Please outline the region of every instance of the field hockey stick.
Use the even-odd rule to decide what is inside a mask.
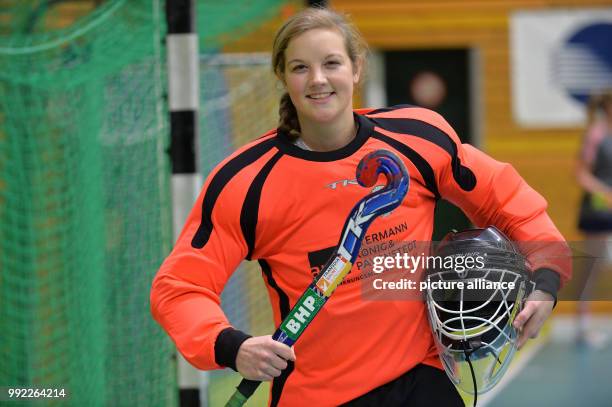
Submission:
[[[374,186],[380,174],[385,174],[387,182],[385,186],[361,199],[352,210],[344,225],[336,253],[331,257],[318,275],[305,291],[272,336],[273,339],[290,346],[295,343],[351,269],[358,256],[360,247],[368,227],[375,218],[391,211],[400,205],[408,190],[409,184],[409,175],[404,165],[396,155],[386,150],[378,150],[368,154],[359,162],[356,173],[359,184],[364,187]],[[225,407],[238,407],[243,405],[259,386],[259,381],[243,379]]]

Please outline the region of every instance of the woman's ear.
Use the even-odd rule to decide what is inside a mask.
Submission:
[[[363,59],[362,57],[358,57],[353,65],[353,73],[354,71],[353,77],[353,81],[355,85],[359,83],[361,76],[363,64]]]
[[[274,74],[283,86],[285,86],[286,82],[285,81],[285,76],[283,71],[277,68],[274,69]]]
[[[276,76],[278,80],[278,84],[277,86],[284,90],[286,90],[286,83],[284,74],[280,73],[281,74],[276,74]]]

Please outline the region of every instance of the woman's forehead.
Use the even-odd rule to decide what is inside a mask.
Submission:
[[[323,57],[333,54],[346,55],[346,49],[343,36],[336,30],[328,29],[311,29],[291,39],[286,50],[287,61],[294,59],[299,59],[324,56]]]

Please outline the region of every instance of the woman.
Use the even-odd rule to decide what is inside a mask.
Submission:
[[[586,248],[589,255],[603,260],[597,261],[582,273],[578,287],[583,287],[578,308],[579,321],[577,335],[578,343],[592,344],[596,346],[602,341],[602,337],[595,332],[589,330],[587,326],[588,302],[592,297],[597,277],[609,261],[610,257],[608,253],[612,228],[612,91],[603,94],[592,96],[587,107],[588,125],[586,130],[580,155],[577,164],[577,179],[579,184],[585,192],[579,218],[579,228],[585,235]]]
[[[166,259],[154,281],[151,296],[153,316],[170,335],[185,358],[201,370],[230,367],[252,380],[273,380],[270,405],[408,405],[463,405],[460,397],[440,366],[422,301],[364,301],[360,294],[360,269],[356,266],[292,349],[273,341],[270,336],[252,337],[231,327],[218,304],[224,285],[243,258],[260,261],[277,326],[313,278],[312,269],[322,265],[317,256],[334,249],[345,219],[355,203],[371,191],[353,184],[356,165],[366,153],[383,148],[394,152],[403,160],[411,176],[410,190],[401,207],[372,223],[364,241],[376,240],[392,229],[394,241],[430,241],[436,200],[443,197],[461,207],[476,225],[495,225],[515,240],[564,241],[544,210],[547,202],[520,178],[510,165],[499,163],[469,145],[463,145],[446,120],[431,110],[409,106],[352,111],[353,89],[362,77],[367,48],[359,33],[339,14],[325,9],[307,9],[290,18],[278,31],[273,45],[272,68],[287,92],[280,101],[280,126],[226,158],[209,176],[172,254]],[[551,311],[560,280],[570,278],[566,271],[552,270],[541,261],[534,266],[538,287],[515,322],[522,329],[521,346],[528,337],[534,337]]]

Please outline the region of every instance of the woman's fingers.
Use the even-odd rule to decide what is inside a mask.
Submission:
[[[279,376],[288,365],[287,360],[295,361],[295,353],[293,349],[286,345],[273,340],[271,336],[267,336],[253,337],[248,339],[241,344],[236,359],[236,366],[239,373],[244,377],[251,380],[265,381],[269,381]]]

